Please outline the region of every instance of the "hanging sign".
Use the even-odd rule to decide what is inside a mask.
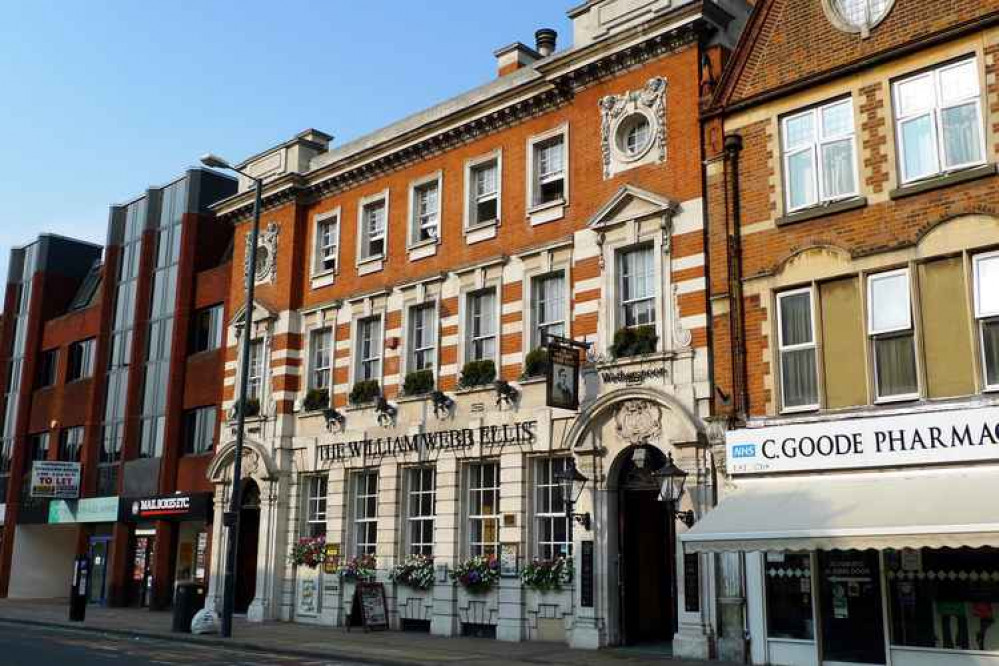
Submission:
[[[32,465],[31,488],[31,497],[36,498],[67,499],[75,499],[79,497],[81,464],[77,462],[47,461],[34,461]]]
[[[999,407],[976,408],[827,421],[780,426],[740,429],[727,432],[727,469],[730,474],[752,474],[898,466],[999,460]]]
[[[546,382],[546,405],[550,407],[576,411],[579,406],[579,383],[580,369],[579,352],[575,347],[558,343],[553,340],[547,344],[548,356],[548,364]]]

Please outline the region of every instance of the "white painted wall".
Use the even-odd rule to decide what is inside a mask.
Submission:
[[[32,599],[69,598],[78,526],[72,525],[19,525],[16,529],[8,596],[12,599]]]

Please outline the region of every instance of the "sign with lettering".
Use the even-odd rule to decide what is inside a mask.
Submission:
[[[548,362],[546,380],[546,405],[550,407],[576,411],[579,406],[579,383],[580,369],[579,352],[575,347],[551,341],[547,344]]]
[[[727,470],[729,474],[751,474],[887,467],[999,460],[999,407],[978,408],[816,422],[772,427],[739,429],[727,433]]]
[[[590,540],[586,540],[581,543],[580,585],[581,607],[592,608],[594,605],[594,542]]]
[[[450,451],[460,451],[472,448],[477,444],[484,446],[500,446],[518,444],[531,444],[537,439],[537,420],[511,424],[449,430],[381,438],[369,438],[347,442],[322,444],[316,448],[319,462],[345,461],[352,458],[393,457],[423,451],[428,453]]]
[[[380,583],[358,582],[355,588],[352,604],[350,626],[362,625],[366,631],[388,629],[388,621],[387,606],[384,585]]]
[[[143,498],[121,498],[122,519],[127,522],[132,522],[152,520],[187,521],[203,520],[207,519],[211,505],[212,493],[184,493]]]
[[[663,366],[649,367],[634,370],[621,370],[623,369],[609,370],[600,372],[600,377],[603,383],[610,384],[638,385],[650,380],[660,380],[664,382],[668,379],[669,375],[667,368]]]
[[[30,495],[34,498],[75,499],[79,497],[81,464],[76,462],[48,461],[36,461],[32,463],[31,488]]]

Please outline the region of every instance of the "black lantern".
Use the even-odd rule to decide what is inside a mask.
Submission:
[[[656,479],[661,482],[660,500],[668,502],[675,508],[682,497],[685,483],[688,473],[674,464],[671,453],[662,468],[653,472]],[[694,523],[694,515],[692,510],[686,511],[676,511],[675,516],[690,528]]]
[[[588,512],[580,514],[574,513],[574,507],[582,493],[589,479],[576,468],[575,459],[571,458],[567,461],[565,469],[554,474],[554,480],[560,485],[565,506],[567,518],[574,520],[589,532],[591,525],[591,518]]]

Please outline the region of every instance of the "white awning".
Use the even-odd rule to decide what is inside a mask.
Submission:
[[[999,467],[972,469],[849,474],[845,473],[741,481],[736,489],[680,538],[687,552],[755,551],[965,547],[999,546]]]

